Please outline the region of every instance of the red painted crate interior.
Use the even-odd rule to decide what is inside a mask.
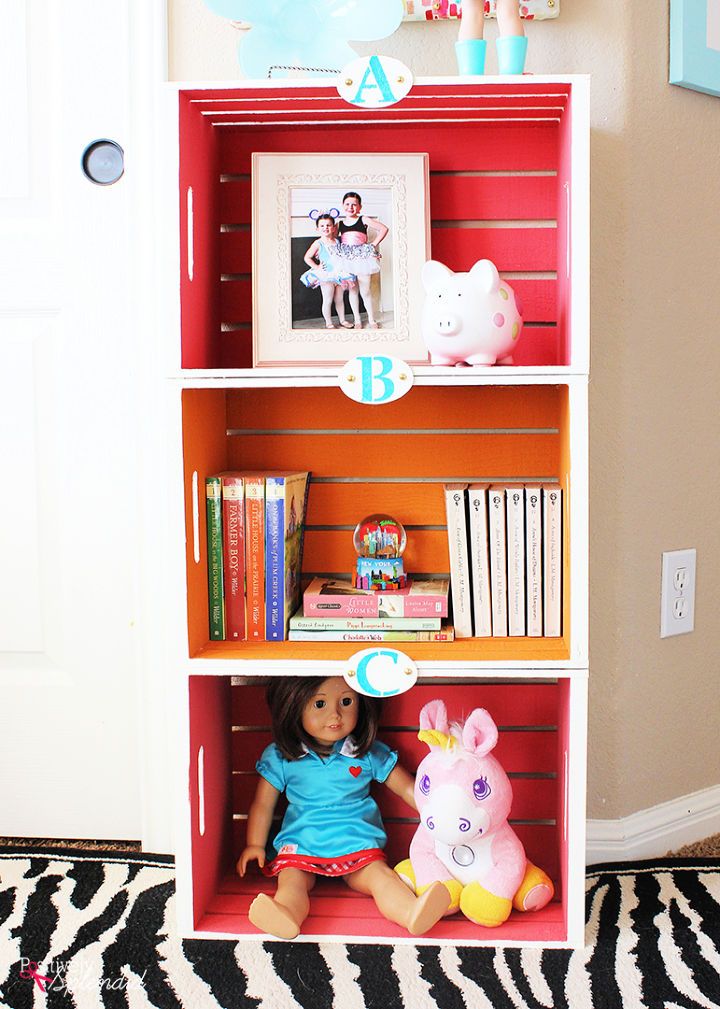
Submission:
[[[253,152],[390,152],[427,153],[430,162],[431,255],[457,271],[467,271],[477,259],[490,258],[523,299],[525,330],[514,358],[517,365],[572,365],[568,225],[570,186],[570,84],[537,84],[531,79],[510,85],[416,85],[406,99],[391,108],[369,112],[344,103],[332,86],[179,92],[181,260],[182,367],[189,369],[252,368],[252,243],[251,156]]]
[[[556,886],[556,898],[545,910],[534,914],[513,914],[500,929],[482,929],[460,915],[441,921],[426,938],[460,943],[477,941],[562,942],[566,937],[566,793],[569,764],[568,743],[569,679],[538,681],[509,680],[497,682],[418,683],[410,692],[384,702],[379,738],[400,752],[400,761],[412,774],[428,749],[416,739],[419,708],[435,697],[444,698],[451,718],[463,719],[474,707],[487,707],[501,730],[496,754],[511,778],[514,792],[511,821],[526,850],[527,857],[548,871]],[[259,890],[272,892],[274,884],[255,872],[240,880],[233,867],[244,844],[247,814],[256,784],[255,762],[271,738],[263,685],[259,682],[245,683],[226,677],[190,677],[190,780],[194,926],[203,931],[244,935],[257,933],[246,917],[250,901]],[[351,892],[341,880],[322,880],[313,891],[310,916],[304,927],[304,935],[378,938],[407,936],[404,930],[380,917],[371,899]],[[382,812],[388,836],[387,855],[391,865],[405,857],[416,823],[414,812],[380,784],[373,792]]]
[[[350,574],[355,562],[351,531],[364,515],[378,511],[391,513],[407,526],[408,544],[404,557],[407,571],[418,576],[447,576],[449,569],[446,522],[442,490],[443,482],[552,482],[565,488],[564,589],[563,633],[561,638],[472,638],[443,644],[409,643],[403,648],[414,660],[560,660],[569,658],[571,625],[569,579],[570,575],[569,510],[568,389],[564,385],[456,387],[415,386],[401,401],[371,409],[351,401],[337,388],[187,389],[183,392],[183,431],[185,470],[189,655],[207,657],[322,659],[346,659],[357,647],[350,643],[276,642],[209,642],[205,510],[198,507],[199,561],[194,558],[193,485],[203,494],[205,476],[227,469],[306,469],[311,472],[303,561],[303,576]]]

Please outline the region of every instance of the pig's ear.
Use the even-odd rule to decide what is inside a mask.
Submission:
[[[423,285],[426,291],[436,287],[443,286],[447,281],[449,277],[453,276],[453,271],[440,262],[431,260],[425,263],[423,267],[421,276]]]
[[[470,276],[475,284],[482,293],[490,293],[498,290],[500,282],[498,271],[494,264],[488,259],[477,261],[470,271]]]

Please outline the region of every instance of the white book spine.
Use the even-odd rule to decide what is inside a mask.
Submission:
[[[525,542],[524,487],[519,486],[506,488],[507,536],[508,596],[508,628],[510,636],[525,636],[526,630],[525,557]]]
[[[560,637],[562,630],[562,488],[552,486],[543,489],[543,524],[544,570],[543,574],[544,594],[544,636],[549,637]]]
[[[541,488],[537,486],[529,486],[525,488],[526,534],[526,582],[527,604],[527,636],[542,636],[543,630],[542,585],[542,523]]]
[[[453,620],[456,638],[472,637],[472,620],[466,508],[466,485],[446,485],[444,489],[447,521],[453,613]]]
[[[489,551],[490,555],[492,635],[498,637],[508,637],[507,606],[507,571],[505,498],[504,489],[491,488],[488,495]]]
[[[474,631],[475,637],[486,637],[492,635],[490,576],[488,549],[487,485],[471,485],[468,489],[469,519],[470,538],[469,543],[471,567]]]

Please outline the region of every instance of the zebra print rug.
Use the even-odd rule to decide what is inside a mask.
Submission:
[[[720,1005],[720,861],[697,859],[605,864],[589,868],[586,886],[586,949],[576,951],[387,946],[178,940],[173,925],[174,880],[173,859],[166,855],[21,848],[0,851],[0,1005],[12,1009],[98,1009],[181,1009],[406,1009],[717,1009]]]

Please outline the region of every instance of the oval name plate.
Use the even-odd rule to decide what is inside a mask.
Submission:
[[[403,360],[387,355],[362,355],[351,359],[344,365],[339,374],[339,385],[343,392],[350,398],[356,402],[373,405],[389,403],[401,398],[411,389],[414,381],[412,369]]]
[[[416,665],[407,655],[395,649],[375,647],[359,651],[349,658],[347,667],[343,675],[346,683],[355,691],[372,697],[390,697],[406,692],[415,684],[418,674]]]
[[[337,88],[340,97],[353,105],[368,109],[375,109],[391,106],[406,97],[413,84],[413,74],[401,61],[390,57],[373,55],[368,57],[361,57],[348,63],[339,74]]]

